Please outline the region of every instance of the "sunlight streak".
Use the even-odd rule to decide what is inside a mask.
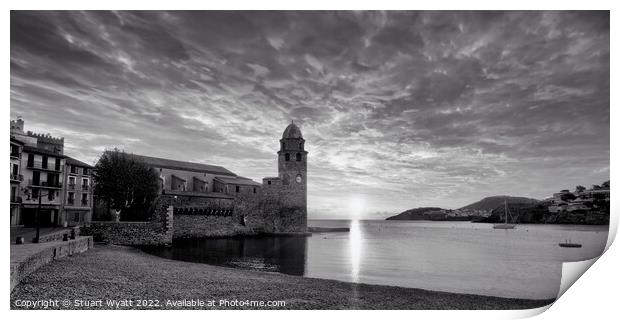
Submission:
[[[353,282],[359,282],[360,265],[362,250],[362,240],[359,222],[358,220],[353,220],[351,221],[349,237],[350,245],[351,269],[351,277]]]

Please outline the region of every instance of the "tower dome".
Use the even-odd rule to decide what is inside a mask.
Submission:
[[[284,131],[282,138],[283,139],[289,139],[293,138],[294,139],[303,138],[302,135],[301,131],[297,125],[292,122],[288,125]]]

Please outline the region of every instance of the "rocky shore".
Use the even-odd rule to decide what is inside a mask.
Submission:
[[[10,296],[12,309],[23,309],[18,302],[47,300],[70,301],[67,308],[61,303],[51,309],[149,309],[153,307],[163,309],[262,309],[262,307],[224,306],[217,305],[220,300],[285,301],[285,306],[279,306],[273,309],[526,309],[539,307],[550,304],[553,300],[531,300],[502,298],[474,295],[439,292],[407,288],[349,283],[330,280],[306,278],[281,274],[221,267],[159,258],[130,247],[98,245],[88,252],[52,262],[24,279],[13,291]],[[167,303],[191,300],[216,301],[216,306],[189,306],[185,303],[171,305]],[[158,306],[136,306],[136,300],[158,300]],[[122,304],[107,306],[105,300],[134,301],[132,306]],[[102,306],[95,303],[103,300]]]

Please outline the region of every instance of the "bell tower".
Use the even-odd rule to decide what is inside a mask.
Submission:
[[[281,194],[287,206],[292,210],[287,220],[291,219],[292,224],[288,231],[295,232],[306,232],[307,216],[307,151],[305,151],[305,141],[299,128],[294,122],[290,123],[285,130],[280,141],[280,149],[278,152],[278,174],[281,181]]]

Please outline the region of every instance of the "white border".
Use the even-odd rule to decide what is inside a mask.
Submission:
[[[576,1],[572,0],[556,1],[524,0],[516,2],[512,1],[418,1],[414,2],[383,0],[379,1],[350,1],[316,0],[302,3],[289,1],[243,1],[201,2],[184,0],[166,1],[157,0],[147,1],[108,0],[99,2],[74,1],[52,1],[33,0],[25,2],[4,3],[2,39],[4,44],[2,71],[5,75],[3,96],[6,106],[2,108],[2,123],[5,132],[9,132],[10,76],[10,9],[56,9],[207,9],[259,9],[263,10],[276,9],[327,9],[362,10],[366,9],[457,10],[511,10],[518,9],[541,10],[611,10],[611,51],[616,52],[618,28],[614,20],[619,1]],[[616,246],[609,247],[616,233],[618,221],[618,202],[612,202],[612,220],[607,252],[546,312],[541,315],[541,319],[590,318],[610,318],[617,313],[616,307],[618,287],[617,272],[620,268],[620,254]],[[347,311],[343,313],[332,311],[298,312],[278,311],[242,312],[216,311],[183,311],[183,317],[210,318],[251,318],[288,319],[292,317],[313,318],[321,316],[356,317],[408,318],[419,316],[426,318],[447,319],[459,318],[468,319],[488,319],[528,317],[541,313],[545,308],[525,311],[381,311],[381,313],[369,311]],[[56,312],[36,311],[9,311],[9,291],[4,289],[4,298],[0,303],[5,317],[25,319],[40,318],[88,317],[94,319],[109,319],[111,311],[93,311],[86,314],[78,314],[65,311]],[[179,316],[177,311],[150,312],[147,317],[164,318]],[[616,67],[612,57],[611,66],[611,106],[615,100],[614,79]],[[137,311],[116,311],[114,317],[138,317]],[[610,149],[611,163],[618,159],[617,148],[612,137]],[[8,245],[1,248],[4,265],[8,265],[9,256]],[[9,186],[5,185],[5,191],[0,193],[4,203],[8,204]],[[610,108],[612,123],[617,123],[618,117],[616,108]],[[610,177],[614,182],[620,180],[613,167],[610,167]],[[7,273],[2,279],[2,287],[9,288],[9,278]],[[611,137],[618,136],[619,130],[612,124]],[[582,263],[577,266],[581,271],[589,263]],[[5,226],[3,233],[7,239]],[[5,159],[10,158],[5,154]]]

